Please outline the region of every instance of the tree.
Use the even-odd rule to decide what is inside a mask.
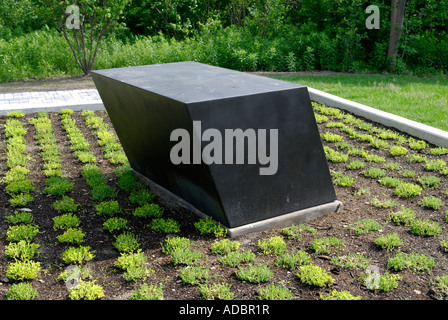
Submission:
[[[398,51],[399,44],[401,37],[402,33],[405,10],[406,0],[391,0],[391,20],[389,42],[387,56],[388,61],[389,59],[389,68],[392,72],[395,68]]]
[[[68,44],[74,56],[76,62],[86,76],[93,68],[99,45],[105,34],[118,25],[118,21],[122,15],[125,6],[130,0],[40,0],[41,4],[51,9],[48,12],[49,16],[55,23],[58,30],[62,33]]]

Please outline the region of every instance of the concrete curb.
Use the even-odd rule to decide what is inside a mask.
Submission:
[[[435,145],[448,148],[448,132],[395,115],[355,102],[330,94],[308,87],[308,90],[311,100],[326,105],[326,106],[338,108],[352,113],[370,120],[398,130],[420,139],[427,141]]]

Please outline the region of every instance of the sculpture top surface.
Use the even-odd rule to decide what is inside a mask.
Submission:
[[[267,92],[296,89],[304,86],[284,81],[212,66],[195,62],[188,61],[186,62],[180,62],[100,70],[92,71],[92,72],[166,97],[185,103],[190,103],[207,101],[258,94]]]

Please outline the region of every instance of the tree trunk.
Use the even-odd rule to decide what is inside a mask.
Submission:
[[[391,0],[391,18],[390,33],[388,50],[387,54],[387,58],[389,61],[389,70],[392,71],[395,69],[397,55],[398,53],[399,42],[401,37],[402,32],[405,9],[406,0]]]

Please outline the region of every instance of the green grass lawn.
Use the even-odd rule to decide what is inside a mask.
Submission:
[[[381,110],[432,126],[443,130],[448,131],[448,77],[441,77],[423,78],[410,76],[394,75],[345,75],[317,75],[295,76],[271,76],[274,78],[285,80],[304,85],[350,100]]]

